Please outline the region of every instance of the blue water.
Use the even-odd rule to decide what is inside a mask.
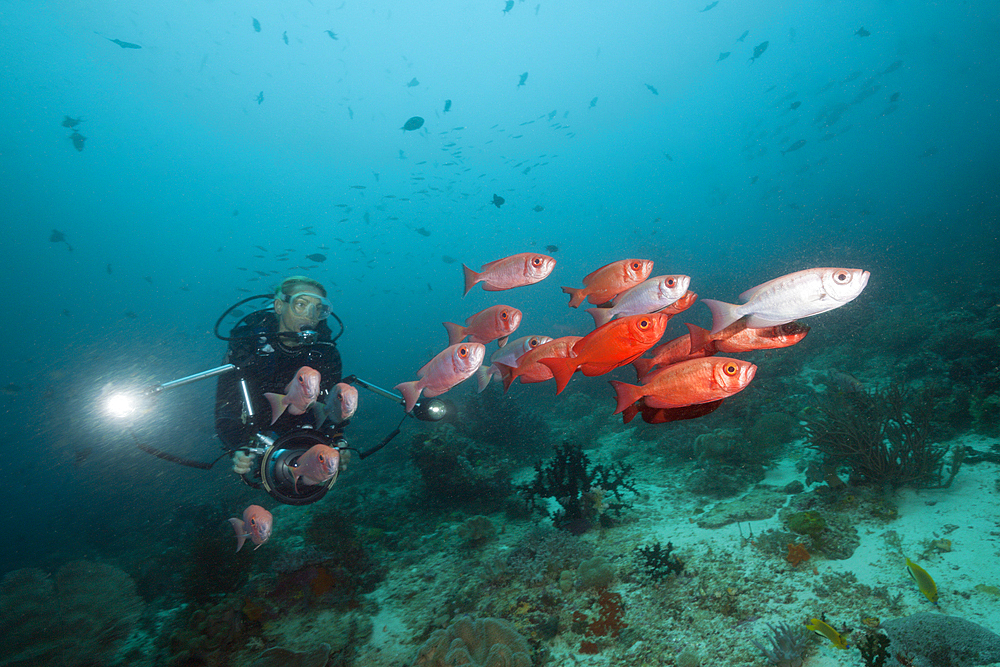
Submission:
[[[326,283],[346,330],[339,343],[346,371],[388,387],[407,379],[447,342],[442,326],[502,300],[525,311],[521,333],[582,334],[591,329],[589,315],[567,309],[560,285],[573,285],[596,267],[627,256],[655,259],[654,275],[685,272],[700,295],[731,301],[745,289],[790,271],[826,265],[868,268],[872,282],[857,302],[822,318],[875,317],[899,294],[933,290],[959,303],[973,286],[996,281],[1000,84],[995,54],[1000,18],[993,3],[723,2],[706,12],[700,2],[518,2],[505,16],[502,2],[27,2],[0,2],[0,118],[0,191],[4,235],[5,331],[1,384],[17,385],[0,397],[3,412],[0,571],[85,557],[114,557],[135,532],[169,533],[177,505],[211,500],[237,511],[243,489],[221,465],[209,474],[168,465],[136,451],[130,434],[101,411],[102,391],[169,380],[217,365],[225,348],[211,333],[220,312],[240,298],[269,291],[285,275],[304,272]],[[218,451],[212,434],[210,381],[165,395],[133,428],[139,438],[180,454],[210,460]],[[507,293],[472,292],[463,300],[461,262],[477,268],[490,260],[551,245],[559,265],[546,282]],[[397,407],[365,393],[353,438],[374,442],[399,419]],[[76,151],[63,116],[80,117],[86,147]],[[708,310],[696,304],[688,320],[708,324]],[[400,130],[411,115],[426,119],[420,131]],[[751,65],[754,46],[769,45]],[[70,244],[49,241],[54,229]],[[125,50],[111,38],[142,46]],[[780,154],[802,138],[802,149]]]

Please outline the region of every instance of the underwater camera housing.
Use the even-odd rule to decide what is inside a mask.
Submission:
[[[281,503],[292,505],[306,505],[320,500],[332,487],[337,479],[336,473],[327,481],[317,485],[306,485],[300,481],[296,485],[295,474],[295,467],[299,458],[312,447],[318,444],[336,447],[329,437],[312,429],[300,429],[283,435],[276,440],[264,434],[257,434],[256,438],[264,450],[254,449],[255,453],[260,453],[259,463],[248,472],[241,476],[246,483],[255,488],[262,488],[270,495]]]

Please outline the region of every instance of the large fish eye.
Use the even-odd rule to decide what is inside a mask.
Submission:
[[[850,282],[851,277],[849,273],[845,271],[839,271],[834,273],[833,277],[835,282],[839,284],[845,284]]]
[[[734,363],[728,363],[724,365],[723,370],[724,373],[729,376],[734,376],[738,373],[739,369],[738,365]]]
[[[321,464],[324,463],[325,463],[325,456],[321,454],[319,455],[318,456],[318,460]]]
[[[542,259],[539,257],[536,257],[532,258],[531,262],[533,266],[540,266],[542,263]]]
[[[675,279],[669,277],[666,281],[666,285],[669,287],[673,287],[676,283]]]
[[[539,342],[537,338],[531,338],[528,343],[530,347],[534,347],[538,346]]]
[[[630,266],[634,270],[639,270],[641,267],[641,263],[637,261],[633,261]]]
[[[250,524],[253,526],[256,526],[256,520],[255,518],[251,518],[250,520]]]
[[[651,323],[652,322],[648,319],[643,319],[639,321],[638,326],[641,329],[645,329],[649,327]]]
[[[460,357],[464,358],[468,356],[469,354],[469,350],[467,347],[463,346],[459,348],[458,353]]]
[[[501,311],[500,315],[501,319],[506,320],[508,319],[508,312],[506,311]]]

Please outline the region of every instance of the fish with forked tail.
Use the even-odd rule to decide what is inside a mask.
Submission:
[[[753,55],[748,61],[750,64],[758,58],[765,52],[769,45],[769,41],[765,41],[760,44],[756,46],[754,50]]]
[[[242,519],[230,518],[229,522],[233,526],[237,540],[237,553],[248,538],[256,545],[255,550],[265,543],[270,538],[273,519],[271,513],[257,505],[250,505],[243,512]]]

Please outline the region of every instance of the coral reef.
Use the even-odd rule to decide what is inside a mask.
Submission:
[[[578,589],[599,588],[606,588],[613,582],[615,575],[615,570],[607,560],[601,556],[595,556],[595,557],[582,561],[577,571],[576,585]]]
[[[673,552],[674,547],[670,541],[664,548],[658,541],[648,547],[642,547],[637,551],[643,560],[643,565],[646,572],[654,581],[662,579],[672,573],[678,576],[682,571],[684,566],[682,561]]]
[[[468,548],[473,548],[480,547],[496,538],[497,530],[493,523],[488,517],[480,515],[476,515],[465,520],[456,530],[462,545]]]
[[[891,488],[907,485],[919,488],[940,485],[943,458],[948,449],[930,443],[928,416],[934,411],[925,392],[914,401],[899,385],[891,385],[886,391],[857,391],[828,393],[820,406],[807,413],[808,446],[822,452],[829,462],[850,467],[852,484],[871,484]]]
[[[329,658],[331,647],[326,644],[321,644],[311,651],[294,651],[281,647],[273,647],[263,652],[259,658],[252,663],[251,667],[325,667]]]
[[[912,667],[963,667],[967,665],[983,665],[1000,662],[1000,636],[977,624],[959,617],[923,612],[902,618],[892,619],[881,624],[891,640],[890,650],[894,656],[904,655],[913,656]]]
[[[494,507],[511,493],[511,485],[509,475],[510,465],[504,460],[495,447],[486,446],[457,433],[451,424],[443,424],[431,431],[414,434],[410,447],[410,458],[420,474],[423,484],[422,496],[424,501],[439,505],[455,505],[474,508]]]
[[[487,580],[499,583],[514,580],[528,586],[538,586],[556,578],[565,570],[576,569],[579,563],[593,555],[593,546],[575,536],[548,526],[536,526],[531,529],[517,542],[506,556],[486,563]]]
[[[627,505],[624,499],[624,491],[636,493],[631,477],[632,467],[618,462],[608,466],[598,465],[592,466],[579,445],[566,443],[556,447],[555,456],[547,463],[538,462],[535,467],[536,475],[531,482],[518,487],[519,491],[531,507],[536,507],[536,499],[555,498],[562,508],[553,518],[554,526],[578,534],[583,533],[595,524],[610,525],[610,519],[605,511],[612,510],[617,516]],[[615,500],[609,500],[609,494],[614,496]]]
[[[751,641],[763,654],[770,664],[780,667],[801,667],[810,647],[810,633],[802,628],[794,628],[785,622],[780,622],[776,625],[767,624],[772,633],[765,638],[770,646],[766,647],[755,639]]]
[[[8,572],[0,583],[0,616],[4,624],[3,657],[0,662],[3,667],[22,667],[51,664],[66,667],[87,666],[109,661],[128,638],[143,612],[144,604],[136,591],[135,583],[126,573],[111,565],[86,561],[75,561],[63,565],[53,578],[42,570],[30,568]]]
[[[467,665],[471,667],[530,667],[532,663],[530,647],[525,639],[505,620],[494,618],[481,618],[476,620],[460,619],[445,629],[435,631],[419,650],[414,664],[419,667],[446,667],[452,665]]]

